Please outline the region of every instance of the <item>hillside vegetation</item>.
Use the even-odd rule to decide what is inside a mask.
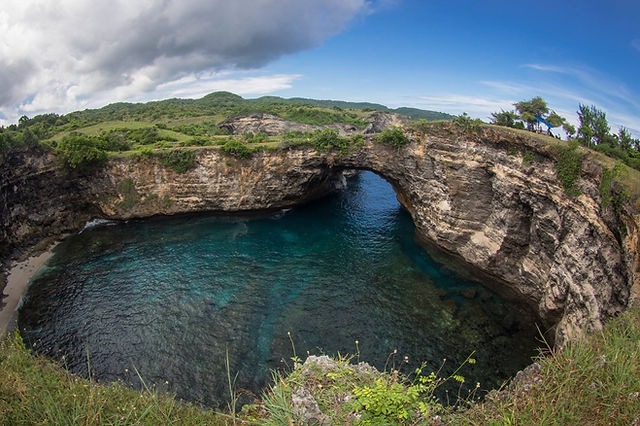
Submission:
[[[318,126],[339,124],[350,125],[362,130],[368,123],[365,117],[373,111],[395,112],[382,105],[366,103],[354,103],[338,101],[324,101],[298,98],[286,99],[275,97],[265,97],[254,99],[245,99],[229,92],[216,92],[199,99],[173,99],[144,103],[116,103],[97,109],[74,112],[65,115],[45,114],[31,118],[23,116],[17,125],[0,128],[0,150],[17,145],[46,141],[54,143],[74,132],[90,136],[102,135],[112,140],[117,139],[148,145],[158,142],[172,142],[202,144],[228,132],[218,126],[226,120],[236,116],[256,113],[268,113],[288,121]],[[400,109],[396,112],[411,118],[436,119],[452,119],[451,115],[437,112],[414,109]],[[122,150],[123,146],[113,146]]]
[[[351,144],[357,145],[361,140],[357,135],[369,125],[367,117],[376,112],[394,112],[381,104],[356,103],[295,98],[264,97],[255,99],[245,99],[229,92],[216,92],[199,99],[174,99],[144,103],[116,103],[97,109],[74,112],[65,115],[45,114],[30,118],[23,115],[18,124],[0,128],[0,163],[3,152],[14,147],[38,145],[55,151],[70,169],[78,169],[86,172],[100,165],[110,156],[119,155],[160,156],[171,165],[177,157],[181,158],[176,171],[188,171],[189,154],[185,154],[189,147],[218,146],[223,152],[240,157],[247,157],[253,150],[287,146],[310,145],[320,149],[343,148]],[[285,122],[297,123],[308,130],[287,132],[277,135],[260,132],[247,132],[232,135],[225,123],[230,119],[260,113],[267,114]],[[415,109],[398,109],[408,119],[452,119],[448,114]],[[346,139],[339,129],[349,129],[352,137]]]
[[[569,344],[559,351],[546,350],[537,360],[538,368],[502,392],[490,393],[481,405],[464,398],[449,409],[433,398],[433,391],[444,380],[465,380],[461,377],[438,378],[427,369],[404,375],[392,370],[381,373],[353,370],[353,358],[340,358],[333,361],[341,370],[308,369],[274,373],[274,382],[258,404],[238,414],[233,406],[223,414],[177,401],[170,395],[158,395],[152,388],[138,393],[120,383],[104,385],[70,375],[59,365],[29,353],[18,336],[3,336],[0,346],[0,425],[43,424],[111,424],[115,425],[196,424],[303,424],[305,414],[292,405],[292,396],[302,384],[313,395],[323,413],[331,413],[326,424],[595,424],[640,424],[640,309],[634,308],[606,324],[604,331]],[[18,124],[0,129],[0,165],[5,151],[16,147],[35,146],[56,151],[70,169],[89,171],[112,156],[158,156],[165,165],[180,173],[194,165],[194,152],[202,146],[216,147],[226,154],[241,158],[252,155],[257,149],[276,149],[307,146],[326,151],[342,151],[361,146],[368,116],[375,112],[392,112],[382,105],[267,97],[249,100],[221,91],[197,100],[174,99],[143,104],[118,103],[99,109],[76,112],[61,116],[53,114],[22,118]],[[464,114],[447,122],[427,122],[425,118],[452,119],[449,115],[401,108],[395,111],[420,120],[404,129],[390,127],[372,136],[374,141],[398,148],[411,142],[413,136],[422,134],[447,135],[465,133],[471,137],[494,131],[517,138],[528,138],[556,157],[558,176],[570,196],[580,195],[576,184],[586,158],[602,165],[602,208],[620,209],[623,204],[640,200],[640,173],[617,160],[588,148],[517,128],[489,126]],[[223,124],[233,117],[265,112],[285,120],[319,128],[273,135],[258,133],[231,134]],[[521,156],[523,163],[535,164],[537,154],[514,144],[512,155]],[[232,372],[219,380],[229,383],[231,398],[235,395]],[[344,128],[356,129],[350,133],[340,131]]]

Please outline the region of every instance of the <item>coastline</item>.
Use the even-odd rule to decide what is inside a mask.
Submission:
[[[14,261],[9,268],[6,278],[6,284],[3,291],[0,312],[0,336],[16,329],[17,309],[21,299],[28,287],[31,277],[52,257],[54,248],[59,244],[59,240],[48,246],[44,251],[33,255],[21,261]]]

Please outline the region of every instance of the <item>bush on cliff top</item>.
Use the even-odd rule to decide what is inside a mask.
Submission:
[[[162,153],[160,157],[161,162],[165,167],[169,167],[177,173],[184,173],[194,168],[195,166],[195,154],[193,151],[180,149],[174,149],[163,153]]]
[[[403,130],[398,127],[390,127],[385,129],[379,134],[375,136],[375,140],[380,143],[386,144],[396,148],[399,148],[409,143],[410,142],[409,138],[405,135]]]
[[[231,138],[223,144],[220,148],[220,150],[222,153],[243,159],[249,158],[253,153],[253,148],[243,141],[238,139]]]
[[[82,171],[90,171],[99,167],[107,160],[107,153],[100,146],[100,142],[95,138],[80,134],[72,133],[61,140],[56,147],[55,151],[62,160],[67,168]]]

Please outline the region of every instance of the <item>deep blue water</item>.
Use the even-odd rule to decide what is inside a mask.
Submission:
[[[382,368],[407,356],[412,364],[424,361],[436,369],[446,357],[445,371],[451,371],[474,350],[477,364],[461,371],[470,384],[479,381],[484,389],[494,387],[529,363],[536,344],[534,324],[515,321],[525,318],[489,290],[430,258],[415,240],[415,228],[408,213],[401,208],[390,185],[373,173],[365,172],[351,179],[347,190],[314,203],[279,212],[259,215],[193,216],[145,220],[92,228],[66,239],[56,248],[54,256],[33,280],[19,314],[19,327],[28,346],[65,364],[71,371],[105,381],[121,380],[141,387],[139,376],[148,385],[174,392],[181,398],[213,406],[227,403],[225,360],[227,352],[232,373],[237,373],[239,387],[257,395],[268,382],[270,369],[291,367],[294,348],[299,358],[310,354],[356,353],[355,340],[359,340],[359,358]],[[397,348],[395,361],[388,356]]]

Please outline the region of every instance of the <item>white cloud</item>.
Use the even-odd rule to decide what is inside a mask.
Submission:
[[[264,76],[249,76],[237,78],[220,78],[220,76],[214,73],[207,76],[196,77],[194,75],[171,82],[166,83],[159,86],[154,94],[161,98],[197,98],[213,91],[228,91],[242,96],[249,95],[262,95],[285,89],[291,88],[294,81],[300,79],[303,75],[295,74],[280,74]]]
[[[459,115],[465,112],[471,116],[476,118],[480,118],[486,121],[490,117],[491,113],[502,109],[507,110],[513,109],[513,100],[503,99],[494,99],[487,97],[478,97],[455,94],[445,94],[434,96],[423,96],[419,97],[419,103],[421,107],[428,109],[445,112],[456,115]]]
[[[597,95],[596,97],[623,102],[640,111],[640,101],[636,98],[631,90],[623,83],[615,80],[597,71],[583,67],[567,67],[551,65],[531,64],[527,64],[522,67],[533,69],[537,71],[563,74],[576,81],[582,84],[588,93]]]
[[[619,127],[623,126],[629,129],[635,137],[640,137],[640,102],[626,85],[600,72],[584,67],[574,67],[545,64],[526,64],[521,67],[534,71],[533,75],[523,78],[519,81],[485,81],[481,82],[484,86],[494,90],[496,95],[502,94],[514,97],[519,100],[529,99],[535,96],[541,96],[548,101],[549,106],[568,119],[572,124],[577,124],[576,112],[579,104],[594,105],[605,112],[612,129],[615,133]]]
[[[281,56],[317,46],[327,38],[340,32],[357,16],[371,13],[382,3],[365,0],[126,0],[59,0],[53,3],[36,0],[3,0],[0,24],[0,113],[10,118],[26,112],[34,113],[48,111],[62,112],[92,104],[99,98],[110,101],[149,97],[158,89],[163,90],[174,84],[174,92],[206,93],[221,87],[233,88],[240,93],[257,93],[289,86],[298,76],[239,77],[226,80],[197,77],[203,73],[214,73],[226,70],[257,69]],[[187,85],[179,89],[175,88],[180,81]]]
[[[631,46],[635,49],[640,52],[640,39],[635,39],[631,41]]]

